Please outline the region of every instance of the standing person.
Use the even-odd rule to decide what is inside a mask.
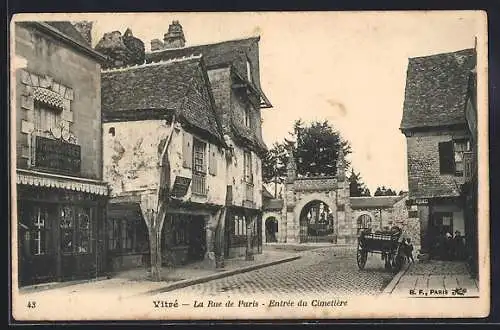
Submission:
[[[414,263],[413,251],[414,249],[413,245],[410,238],[406,238],[404,241],[405,255],[408,261],[412,263]]]

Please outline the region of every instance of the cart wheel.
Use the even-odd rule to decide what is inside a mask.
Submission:
[[[361,244],[358,244],[357,257],[357,263],[360,270],[362,270],[365,266],[367,260],[367,256],[368,252]]]

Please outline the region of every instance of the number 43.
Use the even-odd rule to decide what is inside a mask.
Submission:
[[[29,301],[27,305],[28,308],[36,308],[36,301]]]

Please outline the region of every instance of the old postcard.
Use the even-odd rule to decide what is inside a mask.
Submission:
[[[405,12],[315,12],[16,14],[10,24],[11,167],[11,236],[12,312],[15,320],[210,320],[471,317],[487,316],[490,312],[487,35],[486,13],[478,11]]]

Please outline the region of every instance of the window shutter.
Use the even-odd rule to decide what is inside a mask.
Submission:
[[[216,148],[215,146],[210,144],[209,147],[209,174],[213,175],[217,175],[217,171],[216,154]]]
[[[188,168],[192,168],[192,160],[193,150],[192,141],[192,137],[189,133],[185,132],[183,132],[183,149],[182,153],[183,157],[183,167]]]
[[[440,173],[443,174],[453,174],[454,172],[454,158],[453,143],[452,141],[448,141],[446,142],[440,142],[439,145],[439,157]]]

